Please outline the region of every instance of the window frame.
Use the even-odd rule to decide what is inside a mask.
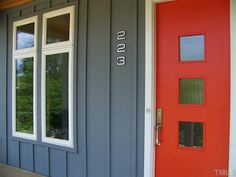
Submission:
[[[36,53],[31,53],[27,54],[15,55],[13,56],[12,67],[12,136],[14,137],[32,140],[37,140],[37,60]],[[16,60],[18,59],[25,58],[29,58],[32,57],[33,59],[34,64],[33,65],[33,134],[30,134],[16,131]]]
[[[75,8],[74,6],[70,6],[68,7],[62,8],[57,10],[51,11],[43,14],[42,31],[42,49],[45,50],[52,48],[59,48],[62,46],[73,46],[74,44],[74,36],[75,18]],[[67,41],[58,42],[49,44],[46,43],[47,33],[47,19],[63,15],[67,15],[65,14],[70,14],[69,34],[69,40]]]
[[[74,100],[73,96],[74,90],[74,82],[73,84],[74,76],[74,39],[75,33],[74,35],[75,17],[75,6],[71,6],[57,10],[51,11],[43,14],[43,26],[42,28],[43,32],[42,37],[43,35],[42,42],[42,56],[41,79],[41,94],[42,98],[41,105],[42,103],[41,111],[42,115],[41,124],[41,130],[42,142],[59,146],[64,147],[75,148],[74,131]],[[69,53],[68,70],[68,140],[63,140],[55,138],[47,137],[46,134],[46,55],[60,54],[61,53]],[[66,14],[70,14],[69,37],[69,41],[58,42],[49,44],[46,44],[47,19],[59,16]]]
[[[36,141],[37,139],[37,50],[38,44],[37,46],[38,38],[38,16],[33,16],[22,20],[14,21],[13,24],[13,37],[12,62],[12,135],[13,137]],[[28,57],[32,57],[34,62],[33,67],[33,134],[24,133],[16,131],[16,60],[22,58],[30,58]],[[17,42],[16,37],[17,27],[29,24],[34,22],[34,47],[20,49],[16,49],[16,44]]]
[[[15,55],[24,53],[33,52],[31,53],[36,52],[36,51],[38,47],[38,16],[32,16],[34,17],[25,18],[27,19],[20,20],[13,22],[13,54]],[[21,49],[16,49],[16,46],[17,42],[16,37],[17,27],[22,26],[29,24],[31,23],[34,23],[35,24],[34,29],[34,47],[25,48]]]

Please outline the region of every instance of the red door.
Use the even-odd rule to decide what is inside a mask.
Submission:
[[[210,177],[223,175],[227,177],[226,170],[228,169],[229,129],[230,75],[230,7],[229,0],[175,0],[177,1],[163,3],[156,6],[156,55],[157,101],[158,117],[163,120],[159,122],[159,144],[156,145],[156,177]]]

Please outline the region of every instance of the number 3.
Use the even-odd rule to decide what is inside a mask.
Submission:
[[[119,56],[121,57],[117,57],[117,65],[122,66],[126,64],[126,58],[123,56]]]

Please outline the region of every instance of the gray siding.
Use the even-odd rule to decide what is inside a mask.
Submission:
[[[7,102],[7,96],[6,98],[7,92],[7,76],[6,78],[7,70],[7,23],[7,15],[4,13],[0,13],[0,60],[0,87],[1,85],[0,94],[0,141],[0,162],[2,163],[6,163],[7,161],[7,120],[6,116]]]
[[[0,54],[0,81],[1,85],[0,94],[1,99],[0,102],[0,161],[21,168],[51,177],[143,177],[144,119],[144,0],[82,0],[78,1],[74,0],[36,0],[32,3],[0,14]],[[41,143],[40,133],[41,127],[41,116],[40,111],[38,111],[38,141],[36,142],[13,138],[11,134],[11,91],[12,35],[12,21],[35,15],[39,15],[39,25],[41,22],[41,17],[42,13],[51,9],[56,9],[73,4],[76,6],[77,17],[76,24],[75,69],[75,94],[76,100],[75,105],[75,127],[76,149],[70,149]],[[127,36],[126,42],[127,48],[126,57],[128,63],[124,66],[116,66],[116,45],[117,47],[116,35],[119,30],[127,30]],[[40,75],[41,56],[39,51],[38,60],[38,80],[40,81]],[[38,84],[38,110],[41,108],[40,103],[40,82]],[[39,36],[42,36],[41,24],[39,27]]]

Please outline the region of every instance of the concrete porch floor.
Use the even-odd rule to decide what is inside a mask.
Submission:
[[[0,164],[0,177],[45,177],[37,174],[33,174],[35,173],[30,172],[20,169],[13,167],[8,165]]]

